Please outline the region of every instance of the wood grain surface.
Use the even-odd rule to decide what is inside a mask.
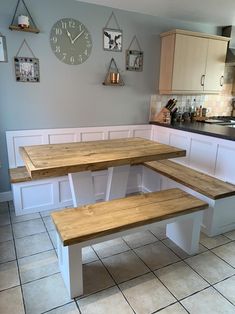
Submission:
[[[31,177],[30,177],[26,167],[22,166],[24,167],[21,167],[9,169],[10,181],[11,183],[15,183],[31,181],[32,180]]]
[[[121,139],[96,141],[73,143],[46,145],[41,145],[21,147],[20,152],[31,178],[38,179],[46,177],[61,176],[71,173],[89,170],[102,170],[112,166],[118,166],[128,164],[139,164],[143,162],[184,156],[186,155],[186,151],[181,149],[166,145],[142,138],[127,138]]]
[[[127,197],[106,202],[97,203],[90,205],[86,205],[79,208],[72,208],[52,213],[51,215],[57,230],[64,246],[78,243],[106,235],[155,222],[201,210],[206,208],[208,204],[194,197],[179,189],[168,190]]]
[[[212,199],[219,199],[230,196],[235,195],[235,186],[231,184],[222,181],[218,179],[190,168],[168,160],[161,160],[163,161],[145,162],[144,165],[153,170],[171,179],[192,189]]]

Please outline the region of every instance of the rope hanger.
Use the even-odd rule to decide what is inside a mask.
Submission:
[[[29,46],[26,40],[24,39],[19,48],[17,52],[16,57],[18,57],[20,52],[24,45],[26,46],[26,47],[30,52],[35,59],[36,57],[33,52],[31,48]]]
[[[108,28],[108,26],[112,18],[113,18],[116,24],[118,30],[122,30],[121,29],[118,22],[116,17],[114,13],[115,12],[112,12],[104,28]]]
[[[139,51],[143,51],[142,50],[140,46],[139,42],[136,36],[135,34],[127,50],[132,50],[130,49],[134,42],[136,42],[137,45],[139,49]]]

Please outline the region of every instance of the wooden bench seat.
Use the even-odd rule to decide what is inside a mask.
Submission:
[[[165,177],[168,178],[168,182],[163,182],[161,188],[162,189],[166,189],[174,187],[178,187],[209,203],[210,207],[205,212],[203,222],[202,229],[208,236],[213,236],[235,229],[235,185],[230,184],[216,178],[193,169],[181,164],[168,160],[163,160],[161,161],[146,162],[142,164],[152,170]]]
[[[163,160],[161,161],[145,162],[144,165],[153,170],[171,179],[192,189],[214,200],[235,195],[235,186],[218,179],[188,167],[169,160]]]
[[[30,181],[32,180],[25,166],[21,166],[23,167],[20,167],[9,169],[10,181],[12,183],[17,183]]]
[[[129,233],[145,229],[147,225],[153,224],[163,220],[167,220],[167,236],[189,254],[193,254],[197,252],[199,243],[200,227],[202,216],[202,210],[206,208],[208,204],[185,192],[179,189],[171,189],[163,191],[144,194],[83,206],[79,208],[72,208],[52,213],[51,215],[57,231],[58,255],[60,269],[66,285],[71,297],[75,297],[83,293],[82,276],[82,263],[81,248],[96,243],[119,237]]]

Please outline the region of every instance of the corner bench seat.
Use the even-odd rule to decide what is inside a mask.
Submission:
[[[163,176],[170,179],[169,182],[162,184],[166,188],[179,187],[201,199],[209,203],[210,207],[205,211],[202,228],[205,233],[210,236],[214,236],[235,229],[235,185],[224,182],[221,180],[198,171],[181,164],[168,160],[164,160],[160,161],[146,162],[143,165]]]
[[[25,166],[23,166],[21,167],[13,168],[9,169],[10,181],[12,183],[14,183],[27,182],[32,180]]]
[[[79,208],[72,208],[52,213],[51,215],[57,231],[58,256],[60,269],[66,285],[71,297],[75,297],[83,293],[82,276],[82,261],[81,248],[90,245],[135,232],[146,229],[147,225],[166,220],[167,226],[167,236],[189,254],[193,254],[197,252],[199,243],[200,230],[200,226],[202,218],[202,210],[206,208],[208,204],[185,192],[179,189],[171,189],[158,192],[149,193],[103,202],[83,206]]]

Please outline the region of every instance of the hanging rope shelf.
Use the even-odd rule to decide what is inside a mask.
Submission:
[[[103,83],[103,85],[112,86],[123,86],[125,85],[123,80],[121,76],[115,61],[113,57],[110,62],[110,63],[105,79]]]
[[[14,14],[11,24],[9,27],[10,30],[28,32],[35,33],[39,33],[40,31],[37,27],[26,5],[24,1],[25,0],[18,0]],[[26,16],[29,20],[29,26],[25,27],[20,27],[16,21],[16,16],[18,13],[19,6],[22,1],[22,3],[24,8],[27,15]]]

